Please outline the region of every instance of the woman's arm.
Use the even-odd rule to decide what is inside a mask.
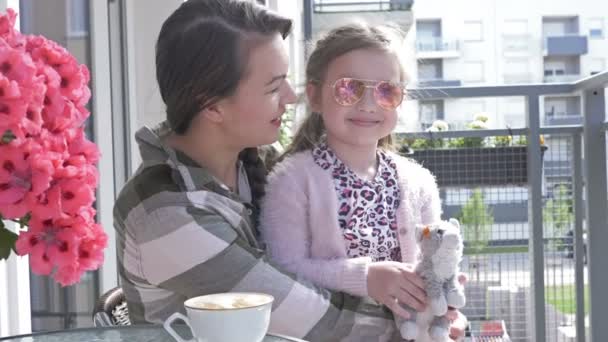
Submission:
[[[329,201],[324,198],[310,198],[304,189],[302,182],[294,177],[292,173],[287,170],[273,175],[269,180],[262,208],[260,220],[260,229],[272,260],[291,272],[320,286],[359,296],[368,296],[367,281],[368,268],[371,261],[370,257],[322,259],[312,257],[310,249],[313,229],[311,229],[309,217],[321,214],[310,212],[311,208],[310,201]],[[336,229],[329,221],[327,229]],[[330,240],[335,232],[328,232],[327,236]],[[314,237],[318,239],[323,237]]]
[[[148,282],[158,287],[181,295],[185,298],[217,292],[246,291],[267,293],[275,297],[270,331],[315,341],[334,341],[350,338],[363,341],[368,337],[376,340],[381,336],[390,336],[393,323],[389,314],[380,307],[364,306],[358,298],[340,293],[334,293],[297,281],[291,274],[283,272],[269,263],[263,251],[252,247],[246,241],[225,218],[213,211],[184,205],[175,197],[172,206],[154,207],[153,203],[146,203],[151,207],[139,216],[134,213],[122,224],[134,240],[126,243],[125,255],[130,254],[132,264],[124,268],[136,267]],[[143,311],[154,307],[152,303],[143,302]]]

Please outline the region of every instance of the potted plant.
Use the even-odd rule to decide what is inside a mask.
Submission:
[[[13,251],[20,256],[28,255],[32,272],[41,275],[50,275],[63,286],[77,283],[84,272],[97,269],[103,262],[108,237],[96,220],[94,204],[99,175],[96,165],[100,157],[98,147],[85,136],[84,124],[90,114],[86,107],[91,94],[88,84],[90,72],[64,48],[42,36],[24,35],[14,29],[16,13],[10,9],[6,15],[0,15],[0,119],[0,260],[8,258]],[[11,229],[10,220],[18,224],[19,229]]]
[[[433,138],[431,133],[445,131],[449,126],[443,121],[437,121],[427,130],[431,138],[413,139],[404,139],[398,151],[419,162],[435,175],[440,186],[453,186],[460,187],[483,186],[517,185],[521,186],[527,184],[528,179],[527,159],[528,149],[526,136],[515,139],[511,136],[481,137],[462,137],[450,139]],[[471,129],[486,129],[488,125],[488,117],[484,115],[479,115],[467,126]],[[548,149],[544,144],[544,140],[541,135],[541,155]]]

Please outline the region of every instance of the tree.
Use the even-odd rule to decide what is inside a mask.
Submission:
[[[568,187],[561,183],[554,191],[553,197],[546,202],[543,211],[543,219],[546,226],[552,228],[552,238],[560,238],[566,236],[568,230],[572,228],[573,218],[572,201]]]
[[[462,207],[459,219],[462,226],[465,241],[472,250],[478,253],[482,251],[488,244],[492,226],[494,222],[494,218],[491,209],[485,204],[483,195],[481,189],[475,189],[466,204]]]

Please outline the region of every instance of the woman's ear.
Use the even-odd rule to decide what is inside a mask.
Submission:
[[[201,109],[200,115],[205,118],[205,119],[214,123],[220,123],[224,121],[224,115],[221,102],[217,102],[219,103],[216,103],[206,107],[202,110]]]
[[[321,112],[321,99],[322,93],[320,88],[321,86],[317,83],[312,82],[308,82],[306,86],[306,92],[307,98],[310,108],[312,112]]]

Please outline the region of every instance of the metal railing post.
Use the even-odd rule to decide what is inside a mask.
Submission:
[[[529,213],[528,218],[531,236],[529,244],[530,248],[531,266],[530,276],[531,280],[532,313],[531,318],[533,327],[531,340],[539,342],[546,340],[545,321],[544,254],[542,204],[542,165],[540,139],[540,110],[539,95],[535,93],[527,95],[527,122],[528,132],[527,136],[528,148],[528,189],[529,193],[528,198]]]

